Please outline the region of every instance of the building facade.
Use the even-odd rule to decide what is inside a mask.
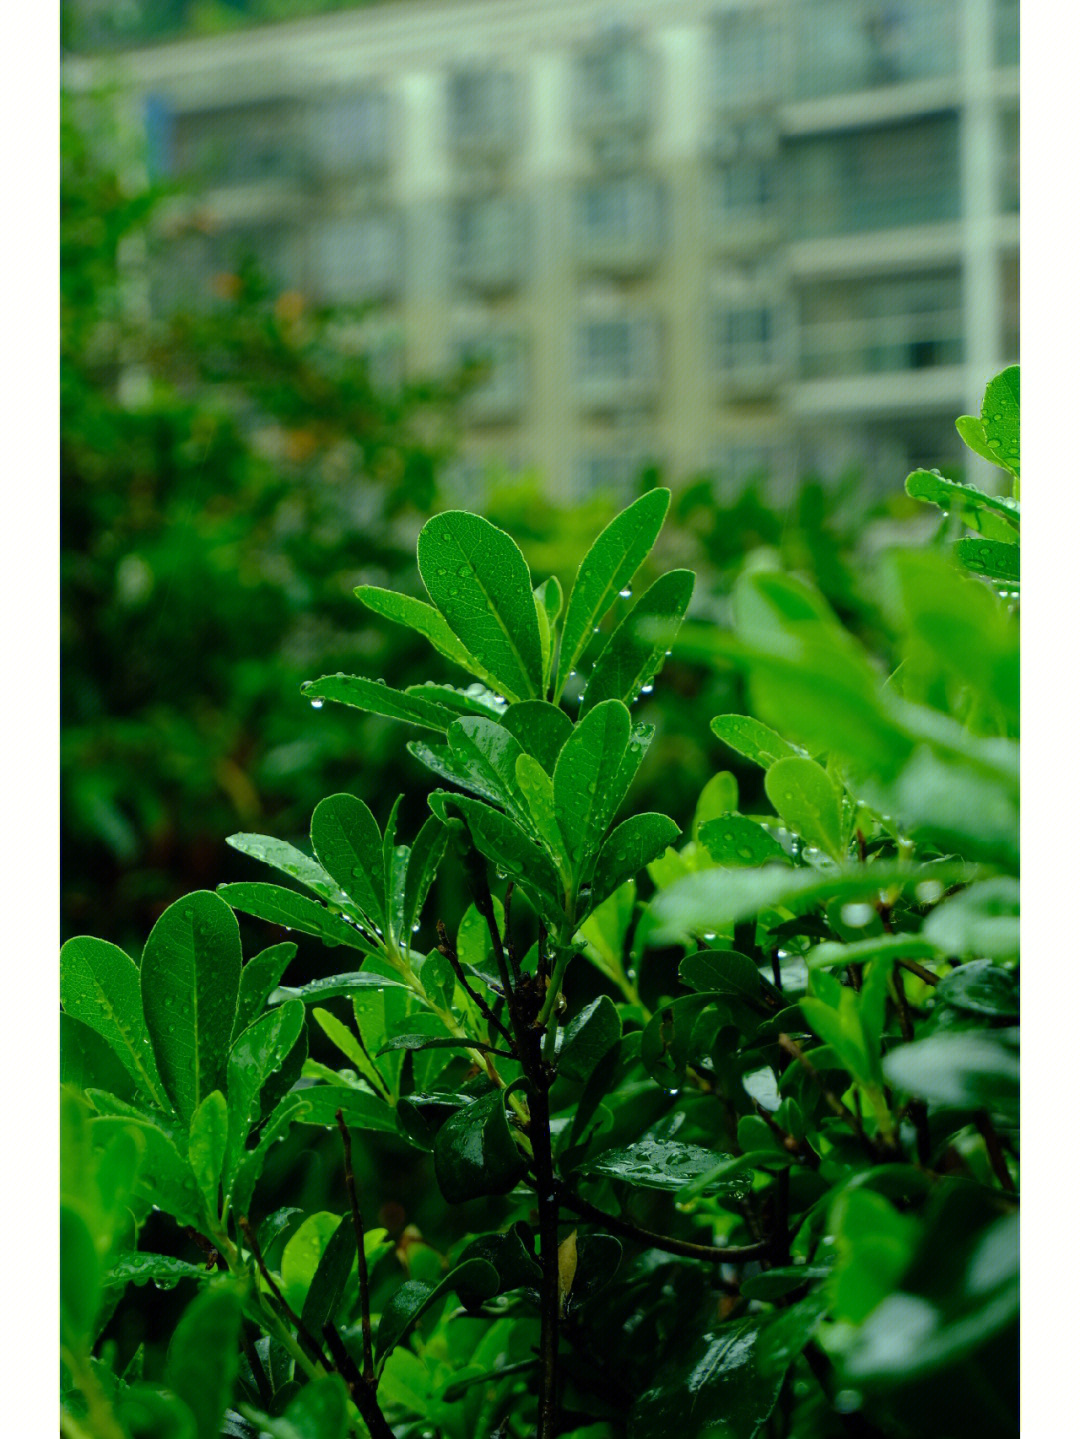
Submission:
[[[156,168],[198,180],[207,233],[180,241],[154,287],[158,305],[198,300],[244,241],[278,282],[322,300],[369,304],[372,342],[388,367],[431,372],[469,357],[483,362],[483,378],[469,401],[460,485],[476,500],[492,467],[537,469],[554,495],[627,488],[645,463],[676,479],[707,470],[726,488],[763,469],[779,500],[800,474],[863,467],[870,484],[891,491],[913,465],[964,464],[953,417],[977,409],[987,378],[1018,356],[1018,0],[592,0],[401,0],[352,12],[131,52],[121,59],[123,78],[148,126]]]

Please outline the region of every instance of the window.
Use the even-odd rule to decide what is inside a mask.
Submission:
[[[451,148],[460,153],[482,153],[496,157],[509,155],[516,148],[520,135],[520,87],[517,77],[508,72],[483,68],[460,71],[450,77],[448,95],[448,117]]]
[[[580,56],[577,64],[576,113],[579,127],[587,133],[602,133],[609,130],[639,132],[647,129],[650,119],[650,74],[649,57],[639,43],[627,36],[616,35]]]
[[[797,98],[812,98],[955,74],[959,44],[957,0],[804,0],[795,8],[794,52],[796,59],[794,86]]]
[[[452,207],[450,215],[450,270],[453,281],[486,293],[493,293],[514,288],[522,282],[526,268],[527,214],[524,202],[518,196],[496,196],[458,202]]]
[[[722,108],[761,103],[784,94],[779,27],[775,15],[746,10],[719,18],[713,43],[713,96],[715,104]]]
[[[304,171],[302,147],[297,138],[293,106],[271,102],[176,114],[172,129],[172,159],[179,174],[211,186],[239,186],[300,178]]]
[[[390,137],[389,119],[390,109],[389,97],[377,90],[328,98],[313,108],[308,117],[308,143],[311,156],[318,169],[326,176],[343,176],[355,173],[377,173],[385,170],[389,163]]]
[[[588,319],[579,324],[577,334],[577,377],[580,396],[586,404],[604,407],[639,404],[654,398],[659,382],[659,323],[651,316],[619,316]]]
[[[528,358],[525,340],[516,332],[502,330],[458,339],[456,347],[457,362],[475,372],[475,381],[466,398],[466,408],[470,419],[476,423],[497,423],[518,419],[525,408],[528,391]]]
[[[999,202],[1002,210],[1007,213],[1016,213],[1020,207],[1019,146],[1019,111],[1013,110],[1000,116],[999,146]]]
[[[961,212],[957,117],[949,113],[899,125],[792,140],[788,149],[786,174],[793,239],[806,239],[956,220]]]
[[[715,317],[715,329],[717,368],[722,377],[729,378],[773,370],[780,363],[783,328],[778,307],[769,301],[751,302],[728,302],[721,303]]]
[[[959,269],[922,275],[816,284],[803,295],[801,303],[801,373],[806,379],[875,373],[908,371],[964,363]]]
[[[780,219],[780,195],[781,173],[779,160],[740,159],[730,163],[716,166],[710,178],[708,195],[712,230],[716,239],[723,241],[748,237],[755,240],[762,238],[764,231],[778,228]]]
[[[1000,66],[1016,66],[1019,62],[1019,0],[995,0],[995,63]]]
[[[663,236],[662,194],[659,182],[644,176],[621,176],[616,178],[587,184],[577,191],[575,209],[575,240],[578,258],[586,263],[621,269],[642,267],[659,258]]]
[[[397,293],[401,279],[401,228],[397,218],[385,213],[328,220],[314,227],[311,233],[313,279],[318,292],[327,302],[344,303],[389,299]]]

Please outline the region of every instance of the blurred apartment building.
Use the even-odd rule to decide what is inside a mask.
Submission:
[[[977,409],[987,378],[1018,355],[1018,0],[541,0],[392,0],[366,9],[126,52],[121,68],[148,126],[157,170],[197,178],[209,232],[179,240],[155,284],[156,304],[198,301],[244,241],[280,284],[326,301],[370,304],[371,341],[386,364],[428,372],[469,356],[485,361],[484,378],[468,402],[468,426],[456,483],[475,501],[493,467],[538,469],[554,494],[628,488],[642,465],[655,462],[673,479],[708,469],[726,489],[765,469],[779,498],[799,474],[863,467],[873,485],[891,491],[911,466],[962,463],[953,417]]]

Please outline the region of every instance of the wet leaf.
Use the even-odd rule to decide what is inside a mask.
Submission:
[[[508,707],[500,722],[518,741],[524,751],[538,761],[549,775],[553,774],[558,755],[573,730],[573,722],[558,706],[542,700],[532,700]]]
[[[353,593],[368,608],[382,617],[411,629],[425,637],[437,652],[487,683],[494,685],[494,681],[451,630],[444,617],[436,608],[408,595],[368,585],[356,587]]]
[[[839,862],[843,859],[846,837],[843,832],[841,792],[824,768],[807,758],[792,756],[777,761],[770,766],[765,777],[765,789],[769,799],[788,828],[801,835],[806,842],[819,848]]]
[[[242,969],[238,997],[237,1013],[232,1035],[233,1041],[263,1012],[272,994],[277,988],[289,964],[296,956],[298,946],[289,942],[268,947],[248,961]]]
[[[981,418],[987,443],[998,459],[998,463],[1018,478],[1020,473],[1020,370],[1018,364],[1007,368],[990,381],[985,391],[981,411]]]
[[[695,576],[690,570],[676,570],[665,574],[650,587],[612,633],[594,666],[582,702],[581,711],[583,715],[600,702],[614,698],[630,705],[651,684],[673,645],[693,592]]]
[[[618,1044],[621,1037],[621,1022],[614,1004],[608,996],[601,996],[582,1008],[566,1028],[558,1057],[558,1071],[560,1075],[583,1082],[587,1080],[603,1057]]]
[[[332,700],[377,715],[402,721],[423,728],[444,732],[457,716],[453,709],[429,699],[395,690],[380,681],[362,677],[339,674],[321,677],[302,686],[301,693],[310,700]]]
[[[778,841],[760,822],[736,813],[729,813],[708,820],[701,825],[699,839],[717,864],[734,867],[759,866],[774,860],[790,865],[790,859]]]
[[[238,1370],[238,1350],[242,1303],[231,1288],[217,1287],[204,1291],[184,1311],[170,1342],[165,1371],[166,1383],[191,1411],[195,1419],[198,1439],[218,1439],[221,1420],[229,1401]]]
[[[618,1180],[637,1187],[675,1192],[734,1157],[674,1140],[659,1140],[647,1137],[623,1148],[606,1150],[584,1164],[579,1171],[586,1177]],[[743,1173],[719,1180],[708,1186],[706,1192],[738,1199],[750,1189],[750,1174]]]
[[[625,795],[628,785],[622,765],[630,736],[630,716],[624,704],[614,698],[598,705],[579,721],[560,753],[555,769],[553,784],[555,805],[566,848],[577,875],[581,875],[598,851],[603,837]]]
[[[485,1259],[477,1257],[461,1263],[438,1284],[433,1286],[418,1280],[407,1281],[396,1291],[383,1311],[376,1334],[375,1351],[377,1363],[381,1365],[394,1347],[404,1339],[413,1325],[428,1308],[451,1292],[456,1292],[468,1307],[473,1307],[499,1291],[499,1275],[494,1266]]]
[[[349,794],[336,794],[323,799],[316,807],[311,819],[311,843],[323,867],[342,891],[353,900],[365,918],[380,929],[387,929],[387,909],[382,860],[382,834],[368,806],[361,800]]]
[[[495,1091],[455,1112],[448,1117],[436,1134],[434,1144],[435,1175],[443,1196],[449,1203],[459,1203],[483,1195],[509,1193],[525,1173],[524,1157],[512,1138],[505,1110],[504,1091]]]
[[[799,750],[766,725],[751,717],[740,715],[718,715],[711,720],[710,727],[715,735],[731,748],[762,767],[767,769],[779,759],[801,754]]]
[[[243,882],[220,885],[217,892],[226,903],[238,911],[280,926],[316,937],[330,944],[342,944],[369,954],[376,952],[355,927],[316,901],[274,884],[258,882]]]

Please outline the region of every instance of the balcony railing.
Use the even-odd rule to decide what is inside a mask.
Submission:
[[[866,374],[911,371],[963,363],[962,311],[949,310],[804,325],[800,331],[801,375],[804,380]]]
[[[959,49],[957,0],[803,0],[793,9],[795,61],[793,83],[795,99],[812,99],[955,74]]]

